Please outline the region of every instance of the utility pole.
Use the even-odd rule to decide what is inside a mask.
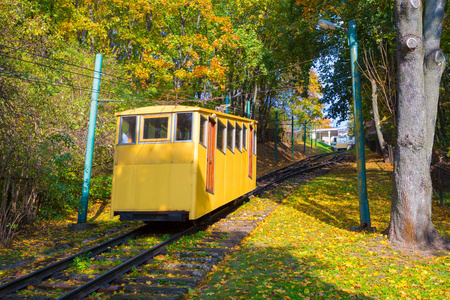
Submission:
[[[276,111],[275,114],[275,146],[274,144],[275,150],[275,162],[277,162],[277,141],[278,125],[278,111]]]
[[[306,129],[307,125],[307,123],[308,122],[304,121],[304,134],[303,136],[304,146],[303,152],[305,155],[306,151],[306,133],[307,127]]]
[[[291,156],[294,157],[294,117],[292,114],[291,119]]]
[[[368,199],[367,198],[366,170],[365,161],[364,138],[363,133],[362,107],[360,77],[360,73],[358,63],[358,48],[356,27],[356,23],[354,20],[350,20],[348,26],[348,40],[350,48],[351,56],[352,84],[354,103],[355,128],[357,160],[358,185],[360,213],[360,227],[368,230],[372,230],[370,216]]]
[[[225,112],[228,113],[229,113],[229,109],[230,99],[228,93],[226,96],[226,108]]]
[[[78,219],[77,224],[85,224],[87,220],[87,213],[89,193],[91,175],[93,156],[95,136],[96,122],[97,117],[98,97],[100,89],[101,77],[103,55],[97,53],[95,61],[95,66],[93,83],[91,100],[88,132],[86,149],[85,162],[84,174],[83,178],[82,195],[79,204]]]

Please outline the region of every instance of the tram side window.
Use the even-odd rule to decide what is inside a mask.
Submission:
[[[169,116],[166,117],[144,117],[143,124],[143,129],[142,140],[147,141],[169,141]]]
[[[236,124],[236,135],[235,146],[241,153],[242,151],[242,129],[240,125],[238,124]]]
[[[234,138],[235,129],[233,125],[228,121],[227,124],[227,148],[234,153],[234,147],[235,143]]]
[[[192,140],[192,132],[193,118],[193,114],[191,113],[179,113],[177,114],[176,135],[175,140],[178,141],[188,141]]]
[[[136,116],[132,116],[130,117],[122,117],[121,120],[121,128],[119,138],[119,144],[135,144],[136,142]]]
[[[225,146],[226,130],[226,126],[219,120],[218,124],[217,139],[217,148],[225,154]]]
[[[200,138],[199,140],[202,145],[206,147],[206,140],[207,124],[207,118],[202,115],[200,115]]]
[[[247,128],[245,124],[243,126],[243,137],[244,149],[247,150],[247,140],[248,142],[247,133]]]
[[[255,156],[257,153],[257,132],[258,131],[254,130],[253,147],[253,151]]]

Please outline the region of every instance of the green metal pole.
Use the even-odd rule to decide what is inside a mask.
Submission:
[[[305,155],[306,152],[306,137],[307,123],[308,122],[304,121],[304,133],[303,137],[304,145],[304,149],[303,151]]]
[[[82,195],[79,204],[78,219],[77,223],[86,223],[87,219],[87,213],[89,193],[91,175],[93,155],[95,135],[95,131],[97,115],[98,96],[100,89],[101,75],[103,55],[97,53],[95,61],[95,66],[93,83],[91,101],[89,123],[87,140],[85,160],[85,164],[82,191]]]
[[[356,22],[350,19],[348,27],[348,38],[351,54],[352,84],[354,105],[355,125],[356,144],[357,156],[358,189],[359,195],[360,221],[360,226],[371,229],[371,224],[368,200],[367,197],[366,172],[365,161],[364,140],[363,131],[362,108],[360,78],[360,72],[358,66],[358,48],[356,26]]]
[[[291,119],[291,156],[294,157],[294,117],[292,114]]]
[[[311,122],[310,137],[310,147],[312,150],[313,144],[313,128],[314,124]]]
[[[228,93],[226,96],[226,104],[228,104],[226,105],[230,104],[230,99]],[[227,106],[225,112],[228,113],[229,111],[229,107]]]
[[[250,119],[251,117],[251,100],[248,100],[247,105],[247,118]]]
[[[277,162],[277,141],[278,125],[278,111],[276,111],[275,114],[275,162]]]

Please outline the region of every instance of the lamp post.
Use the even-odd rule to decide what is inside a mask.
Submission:
[[[352,81],[352,88],[354,104],[355,127],[357,158],[358,187],[359,199],[360,221],[360,228],[350,228],[353,229],[373,230],[371,224],[369,206],[367,196],[366,171],[365,162],[364,141],[363,130],[362,111],[360,79],[360,74],[358,66],[358,48],[356,27],[356,23],[354,20],[350,20],[348,24],[348,30],[338,25],[326,20],[319,20],[319,26],[325,29],[332,29],[330,30],[341,29],[347,31],[348,43],[350,47],[351,59]]]

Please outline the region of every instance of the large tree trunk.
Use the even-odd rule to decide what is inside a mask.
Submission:
[[[429,0],[425,2],[425,18],[422,17],[424,12],[421,0],[396,0],[397,46],[398,76],[398,123],[397,146],[395,154],[394,175],[394,188],[392,198],[391,220],[387,233],[392,241],[399,244],[416,248],[431,245],[441,248],[450,249],[435,229],[431,221],[432,193],[432,187],[430,175],[430,167],[439,84],[445,62],[444,55],[439,51],[440,28],[444,16],[437,12],[444,7],[445,1],[437,0]]]

